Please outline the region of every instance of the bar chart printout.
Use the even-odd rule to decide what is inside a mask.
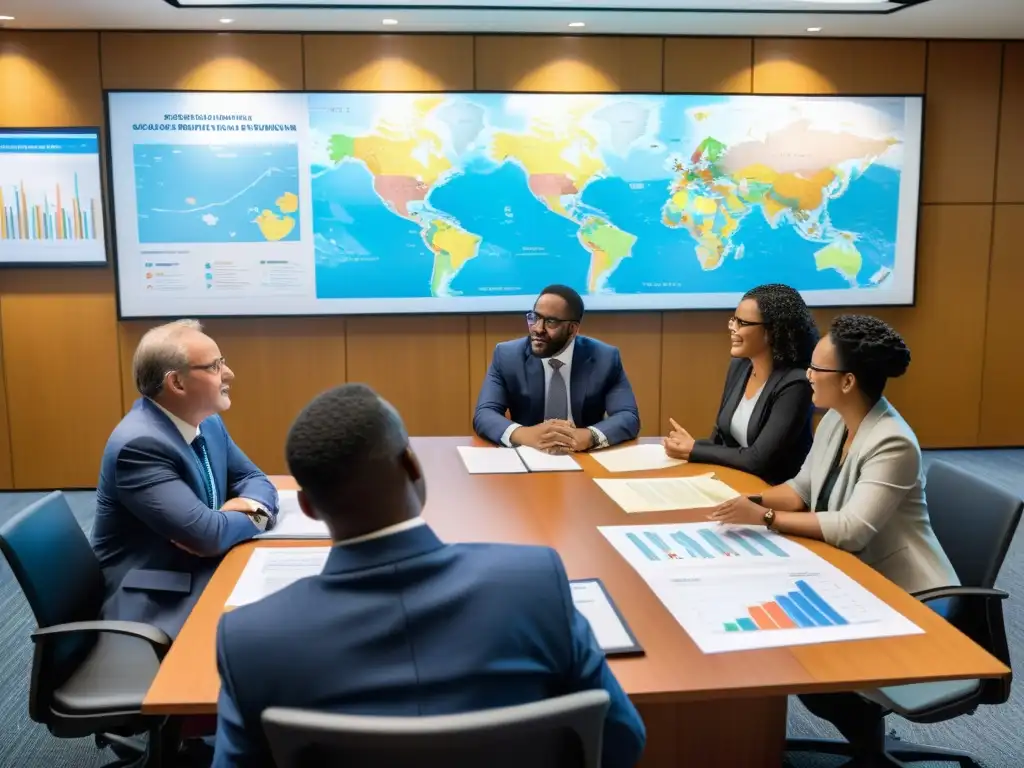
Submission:
[[[800,545],[765,530],[700,523],[645,526],[603,526],[599,530],[644,579],[672,615],[705,653],[711,653],[883,637],[920,633],[919,628],[837,568]]]
[[[97,133],[93,130],[76,129],[65,131],[0,131],[0,263],[104,263],[106,258],[105,251]]]

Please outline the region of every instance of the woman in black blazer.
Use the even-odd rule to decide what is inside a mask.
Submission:
[[[796,476],[812,444],[812,394],[806,373],[818,335],[813,319],[799,292],[784,284],[766,284],[747,291],[729,322],[732,357],[714,430],[710,439],[696,440],[674,420],[670,419],[672,430],[663,443],[669,456],[695,462],[721,464],[753,474],[772,484],[778,484]]]

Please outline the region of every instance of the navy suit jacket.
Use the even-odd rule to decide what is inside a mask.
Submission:
[[[582,690],[605,689],[612,698],[604,729],[603,768],[627,768],[637,762],[646,740],[643,722],[611,672],[586,619],[574,608],[563,564],[555,551],[545,547],[492,544],[445,544],[425,525],[352,545],[333,547],[322,574],[302,580],[258,602],[223,614],[217,632],[217,658],[221,680],[214,768],[235,768],[273,765],[259,718],[266,707],[277,706],[374,716],[422,716],[450,714],[528,703]]]
[[[636,401],[617,348],[586,336],[576,336],[569,384],[572,420],[577,427],[597,427],[612,445],[636,438],[640,428],[640,418]],[[521,339],[499,343],[496,347],[478,398],[473,423],[475,433],[494,443],[500,443],[503,434],[513,422],[526,426],[536,425],[544,420],[545,396],[545,376],[542,360],[531,353],[529,336]]]
[[[804,369],[776,367],[767,380],[750,417],[747,430],[747,448],[740,446],[731,433],[731,422],[749,379],[753,364],[748,359],[734,358],[730,363],[720,407],[712,437],[696,441],[690,456],[690,461],[725,465],[756,475],[772,485],[780,484],[796,476],[809,452],[812,442],[812,391]]]
[[[91,541],[104,573],[107,594],[102,613],[103,619],[140,621],[154,625],[175,637],[225,552],[238,543],[260,533],[248,514],[218,510],[227,499],[242,496],[260,503],[276,520],[279,496],[270,481],[232,441],[220,417],[213,416],[200,423],[215,480],[218,509],[208,507],[200,460],[170,419],[150,399],[139,399],[109,437],[102,460],[97,492],[97,510]],[[191,583],[188,592],[174,591],[174,580],[181,581],[184,573]],[[175,541],[197,554],[193,555],[174,545]],[[146,577],[146,588],[139,588],[140,577]]]

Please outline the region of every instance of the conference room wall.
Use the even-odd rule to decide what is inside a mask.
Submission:
[[[927,447],[1024,444],[1024,415],[1016,396],[1024,383],[1012,303],[1024,276],[1017,244],[1024,219],[1024,152],[1016,138],[1024,134],[1024,43],[876,40],[182,33],[0,32],[0,126],[101,124],[103,88],[177,88],[201,90],[451,90],[648,91],[746,93],[927,93],[926,135],[916,307],[877,310],[906,335],[915,356],[908,376],[893,383],[891,395]],[[282,440],[294,413],[315,393],[340,381],[368,381],[398,406],[414,434],[465,434],[494,343],[523,333],[519,314],[503,315],[214,320],[207,324],[238,377],[227,421],[239,444],[270,473],[284,471]],[[0,488],[92,487],[105,438],[134,397],[129,364],[134,344],[151,322],[117,322],[111,269],[0,270]],[[661,434],[670,415],[701,435],[709,430],[717,407],[727,358],[725,325],[729,312],[639,312],[587,315],[585,331],[620,346],[640,403],[646,435]],[[815,314],[823,326],[841,310],[819,310]]]

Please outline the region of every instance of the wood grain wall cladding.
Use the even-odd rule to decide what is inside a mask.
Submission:
[[[1024,380],[1014,335],[1015,292],[1024,281],[1016,240],[1024,220],[1024,87],[1024,43],[962,41],[419,35],[342,35],[0,31],[0,126],[74,126],[103,124],[103,89],[292,90],[522,90],[526,91],[843,94],[926,94],[926,120],[916,306],[865,311],[884,317],[906,336],[914,357],[908,375],[891,383],[889,394],[927,447],[1024,444],[1024,416],[1016,401]],[[477,394],[496,342],[526,333],[520,314],[467,316],[238,319],[206,323],[237,376],[227,423],[246,452],[269,472],[284,472],[283,440],[294,416],[313,395],[343,381],[367,381],[400,409],[413,435],[468,433]],[[112,270],[103,268],[0,271],[0,489],[94,486],[105,438],[136,397],[131,377],[131,352],[149,323],[117,322]],[[711,430],[728,361],[725,312],[587,313],[582,331],[619,346],[638,399],[645,435],[664,434],[669,416],[701,436]],[[841,309],[815,311],[823,328]]]

